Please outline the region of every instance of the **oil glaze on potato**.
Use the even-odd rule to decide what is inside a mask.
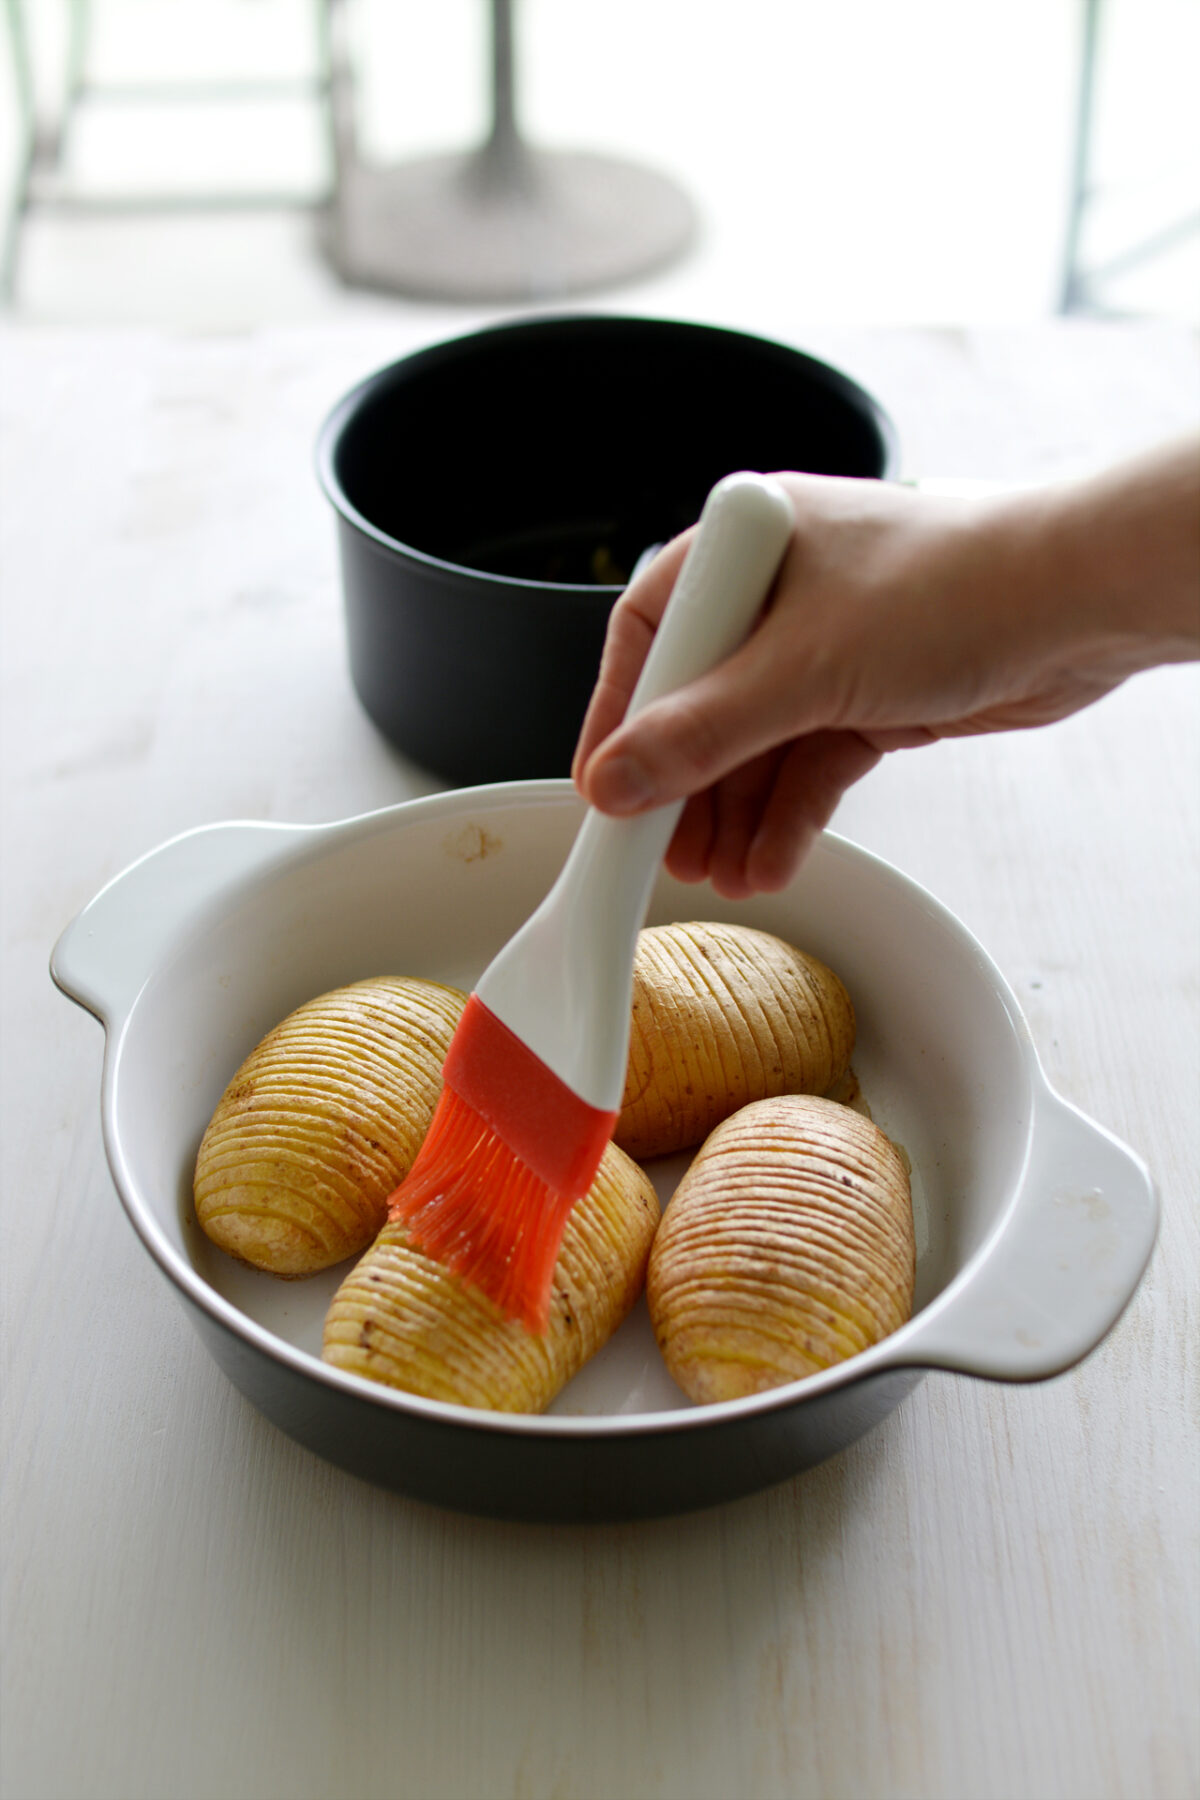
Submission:
[[[741,926],[702,922],[649,928],[640,934],[635,965],[630,1060],[615,1141],[640,1160],[699,1145],[721,1120],[750,1102],[787,1092],[823,1093],[845,1075],[854,1045],[855,1021],[850,999],[838,977],[822,963],[767,933]]]
[[[911,1313],[914,1273],[914,1237],[908,1172],[899,1151],[869,1119],[828,1099],[805,1096],[784,1096],[750,1105],[718,1126],[697,1155],[665,1211],[648,1267],[647,1298],[656,1336],[672,1377],[692,1400],[705,1403],[737,1398],[812,1374],[869,1347],[898,1328]]]
[[[660,1209],[655,1191],[642,1169],[610,1143],[591,1189],[568,1216],[554,1278],[547,1333],[535,1335],[411,1245],[404,1224],[391,1221],[340,1286],[326,1318],[322,1358],[340,1369],[429,1398],[496,1410],[539,1413],[615,1331],[640,1295]]]
[[[388,1198],[407,1172],[428,1127],[441,1086],[442,1063],[466,998],[455,989],[422,980],[384,977],[337,989],[300,1007],[269,1034],[243,1064],[224,1093],[201,1143],[193,1186],[197,1218],[209,1238],[227,1253],[278,1276],[308,1276],[358,1253],[372,1242],[386,1218]]]

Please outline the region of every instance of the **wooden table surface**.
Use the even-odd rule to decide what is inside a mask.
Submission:
[[[1085,715],[1045,732],[903,753],[846,798],[836,825],[936,891],[982,939],[1017,990],[1054,1085],[1146,1155],[1162,1188],[1161,1240],[1138,1295],[1106,1343],[1069,1375],[1023,1389],[933,1373],[873,1434],[827,1464],[768,1493],[679,1519],[607,1528],[528,1528],[452,1516],[361,1484],[284,1438],[224,1381],[123,1217],[106,1170],[99,1129],[100,1029],[52,988],[46,964],[56,934],[110,875],[170,834],[222,817],[330,820],[431,790],[436,784],[389,749],[359,711],[345,673],[332,521],[312,477],[312,441],[325,409],[351,381],[429,337],[473,321],[415,320],[207,337],[6,329],[3,339],[3,1162],[6,1451],[3,1754],[5,1800],[710,1800],[910,1796],[964,1800],[1182,1800],[1199,1792],[1197,1446],[1200,671],[1146,674]],[[808,333],[802,346],[839,362],[875,390],[897,419],[910,474],[1023,481],[1051,478],[1192,426],[1200,414],[1196,339],[1176,326],[1080,324],[1006,330]]]

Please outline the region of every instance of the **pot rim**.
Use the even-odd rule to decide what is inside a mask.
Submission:
[[[430,343],[373,371],[350,388],[331,408],[318,431],[314,453],[317,483],[341,520],[389,555],[414,562],[447,575],[484,579],[501,587],[575,597],[592,596],[609,603],[624,590],[620,584],[554,582],[484,571],[426,552],[391,535],[372,523],[348,498],[335,464],[344,433],[368,399],[400,382],[406,373],[426,363],[433,364],[467,350],[506,338],[589,330],[599,326],[649,328],[692,337],[706,336],[784,354],[823,385],[839,393],[869,417],[881,440],[883,468],[877,480],[895,479],[899,460],[899,438],[894,422],[877,398],[854,377],[836,365],[776,339],[722,325],[643,315],[598,312],[551,314],[506,321]]]

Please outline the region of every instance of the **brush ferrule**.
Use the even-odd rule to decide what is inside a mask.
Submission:
[[[597,1109],[574,1092],[473,993],[447,1053],[443,1080],[477,1113],[518,1158],[555,1192],[578,1199],[589,1189],[616,1122],[618,1112]]]

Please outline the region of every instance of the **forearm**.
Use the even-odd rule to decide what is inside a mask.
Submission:
[[[1103,657],[1116,677],[1167,662],[1190,660],[1200,655],[1200,437],[1156,450],[1090,478],[1012,498],[1007,513],[1016,559],[1014,578],[1024,609],[1053,608],[1068,641]]]

